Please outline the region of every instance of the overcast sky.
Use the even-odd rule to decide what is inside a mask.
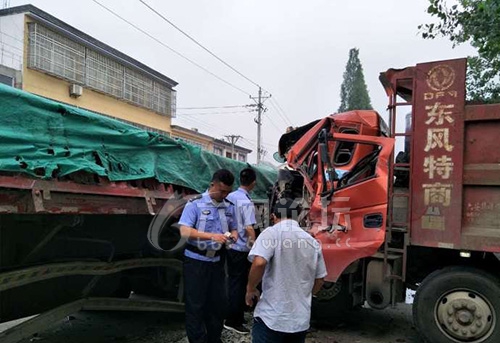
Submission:
[[[466,46],[455,48],[446,40],[423,41],[418,34],[417,25],[433,21],[426,12],[428,0],[233,0],[144,0],[151,6],[247,77],[272,94],[272,99],[265,102],[268,110],[263,118],[263,143],[267,153],[264,160],[270,160],[280,136],[289,124],[299,126],[337,111],[340,102],[339,93],[349,49],[355,47],[360,48],[360,57],[372,104],[379,113],[385,114],[387,99],[378,79],[379,72],[434,60],[462,57],[473,54],[473,50]],[[11,1],[9,5],[14,6],[30,3],[88,34],[125,53],[177,81],[177,116],[172,123],[190,128],[198,128],[201,132],[218,137],[231,134],[241,135],[240,145],[256,150],[256,134],[255,113],[247,113],[244,108],[194,110],[182,109],[188,107],[217,107],[252,104],[248,94],[257,96],[257,87],[223,65],[152,12],[137,0],[97,0],[174,49],[240,89],[235,89],[193,65],[114,16],[91,0],[71,1],[53,0]],[[278,107],[282,108],[286,116],[278,114]],[[256,162],[254,152],[249,162]]]

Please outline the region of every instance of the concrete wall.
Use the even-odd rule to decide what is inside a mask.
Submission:
[[[32,69],[24,68],[23,75],[23,89],[29,92],[62,102],[108,115],[116,118],[125,120],[142,125],[162,130],[167,132],[171,132],[171,118],[167,116],[163,116],[156,113],[100,93],[84,87],[82,96],[76,98],[70,97],[69,92],[70,83],[66,81]]]
[[[19,71],[23,70],[22,69],[24,50],[24,34],[23,30],[24,26],[24,14],[18,14],[0,18],[0,65]],[[16,80],[16,84],[21,83],[21,80]]]

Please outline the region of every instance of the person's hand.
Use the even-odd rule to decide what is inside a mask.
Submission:
[[[225,244],[227,242],[228,238],[223,234],[214,234],[211,236],[211,240],[217,243],[221,244]]]
[[[233,241],[233,243],[236,243],[238,239],[238,232],[236,231],[232,231],[231,233],[231,237]]]
[[[253,246],[255,242],[255,240],[252,240],[250,237],[247,242],[247,247],[251,249]]]
[[[259,299],[260,297],[260,292],[256,289],[252,289],[254,290],[247,290],[245,298],[246,305],[250,307],[253,307]]]

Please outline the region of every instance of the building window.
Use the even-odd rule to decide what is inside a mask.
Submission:
[[[223,156],[223,149],[219,147],[214,147],[214,153],[218,155]]]
[[[228,158],[232,158],[232,155],[230,151],[228,152],[226,152],[226,157]]]
[[[95,51],[75,42],[36,23],[29,23],[29,40],[28,67],[62,78],[71,82],[77,83],[120,99],[125,100],[135,105],[146,108],[161,114],[175,117],[176,105],[176,92],[167,85],[157,81],[143,73],[131,69]]]
[[[0,74],[0,83],[3,84],[10,86],[14,86],[13,78],[5,75]]]
[[[124,99],[133,103],[137,105],[142,106],[148,108],[152,108],[153,88],[153,81],[139,73],[127,68],[125,69],[124,86]]]
[[[118,98],[123,98],[124,71],[123,66],[116,62],[89,49],[87,49],[86,68],[86,84],[91,88],[114,96]]]
[[[40,70],[80,84],[84,84],[85,66],[85,47],[70,40],[35,23],[29,23],[29,43],[28,66],[31,68]]]
[[[246,155],[244,154],[239,153],[238,156],[238,160],[242,162],[246,162]]]

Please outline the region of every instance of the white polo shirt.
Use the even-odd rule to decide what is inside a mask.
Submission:
[[[327,273],[320,245],[313,237],[302,229],[295,220],[281,220],[275,225],[266,229],[260,234],[250,252],[248,257],[251,262],[257,256],[264,258],[267,262],[262,282],[262,294],[254,312],[254,317],[259,317],[270,329],[281,332],[292,333],[306,331],[309,327],[311,311],[312,291],[315,279],[325,277]]]

